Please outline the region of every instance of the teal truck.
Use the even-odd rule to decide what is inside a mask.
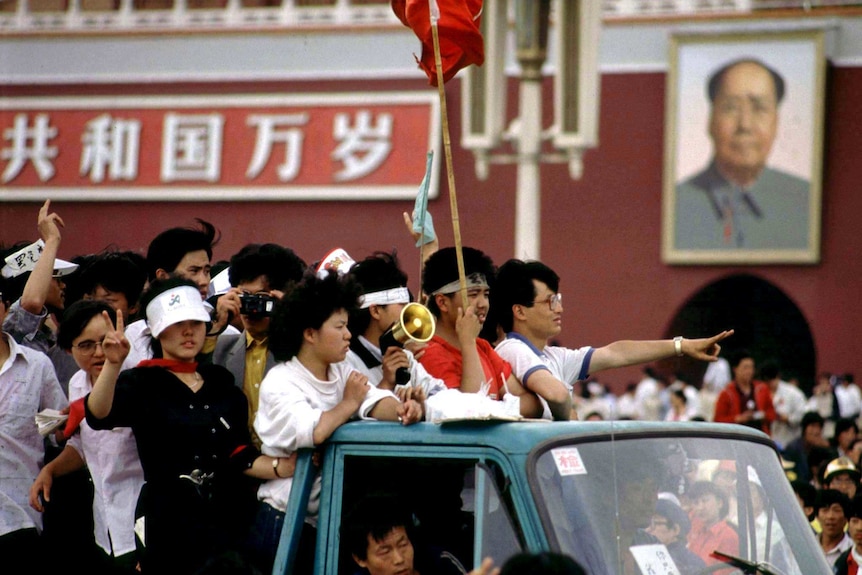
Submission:
[[[322,456],[315,466],[310,450],[300,453],[274,568],[276,574],[291,574],[304,521],[316,524],[314,575],[351,575],[358,569],[340,543],[340,526],[351,507],[366,494],[384,492],[402,496],[425,540],[454,553],[469,569],[491,556],[497,566],[519,551],[553,550],[573,556],[590,575],[748,573],[771,575],[829,575],[831,571],[787,479],[776,448],[765,434],[743,426],[697,422],[673,423],[630,421],[572,422],[462,420],[409,426],[379,422],[352,422],[341,427],[322,447]],[[686,492],[703,481],[721,486],[727,494],[729,516],[738,535],[738,550],[698,569],[679,569],[663,545],[645,533],[660,497],[686,506]]]

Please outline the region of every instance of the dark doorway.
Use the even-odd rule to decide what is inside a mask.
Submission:
[[[752,353],[758,365],[768,359],[777,360],[783,379],[796,376],[803,390],[809,394],[814,381],[816,362],[815,347],[807,321],[795,304],[778,288],[769,282],[752,275],[743,274],[731,276],[717,281],[703,288],[686,302],[672,321],[665,336],[704,337],[733,327],[735,334],[722,342],[721,356],[728,357],[733,350],[744,348]],[[658,367],[663,371],[679,371],[687,381],[699,387],[707,364],[684,358],[680,361],[665,362]]]

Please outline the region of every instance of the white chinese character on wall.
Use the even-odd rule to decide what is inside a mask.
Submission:
[[[215,182],[219,180],[220,176],[222,141],[222,133],[224,118],[219,114],[195,115],[183,115],[167,113],[164,120],[161,171],[161,179],[166,182],[196,180]]]
[[[0,158],[8,161],[2,176],[3,183],[7,183],[17,177],[29,159],[32,163],[41,181],[47,181],[53,177],[56,170],[51,160],[57,157],[58,152],[57,147],[48,145],[49,141],[58,135],[58,129],[49,125],[50,120],[48,114],[37,114],[32,128],[28,127],[28,115],[23,113],[15,115],[13,127],[3,130],[3,139],[11,143],[11,147],[4,147],[0,153]]]
[[[112,180],[134,180],[138,173],[138,164],[141,121],[113,118],[108,114],[103,114],[87,123],[82,139],[83,148],[80,165],[80,175],[84,176],[89,173],[91,181],[96,183],[104,181],[107,172],[107,177]]]
[[[393,120],[391,114],[379,114],[376,118],[376,125],[372,125],[372,116],[369,111],[363,110],[356,113],[355,118],[355,124],[351,127],[349,114],[342,113],[335,115],[333,134],[336,141],[340,142],[332,154],[333,159],[343,162],[344,168],[335,174],[335,180],[342,181],[356,179],[368,175],[376,169],[383,163],[390,152],[392,147],[391,140]]]
[[[298,174],[301,164],[304,135],[302,130],[295,126],[304,126],[308,121],[308,113],[299,113],[282,115],[252,115],[247,118],[247,125],[257,127],[254,152],[246,173],[247,178],[255,179],[268,163],[274,143],[284,143],[285,149],[284,162],[277,167],[277,174],[280,181],[292,181]]]

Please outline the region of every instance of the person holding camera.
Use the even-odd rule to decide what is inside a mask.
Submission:
[[[241,387],[248,401],[249,415],[248,419],[253,443],[259,448],[261,443],[253,428],[254,416],[257,411],[260,385],[265,375],[277,363],[268,346],[270,320],[276,301],[282,297],[287,284],[300,280],[306,268],[305,262],[289,249],[273,243],[260,244],[248,244],[231,258],[228,274],[232,292],[238,296],[240,301],[240,315],[243,331],[237,334],[224,334],[218,339],[213,355],[213,363],[227,368],[233,375],[237,386]]]

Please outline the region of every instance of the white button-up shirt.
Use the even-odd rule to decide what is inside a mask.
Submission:
[[[88,466],[94,485],[93,516],[96,543],[109,555],[120,556],[135,550],[134,517],[137,500],[144,481],[144,476],[138,454],[135,438],[131,428],[117,428],[110,430],[93,430],[84,419],[80,425],[80,433],[73,435],[67,444],[75,449]],[[93,389],[86,372],[80,370],[71,378],[69,386],[70,402],[85,396]]]
[[[20,530],[34,527],[41,530],[42,524],[42,515],[29,506],[29,491],[44,462],[44,443],[35,421],[36,414],[44,409],[62,409],[69,403],[58,382],[53,365],[45,354],[19,345],[8,334],[0,332],[10,347],[10,355],[0,368],[0,536]]]

